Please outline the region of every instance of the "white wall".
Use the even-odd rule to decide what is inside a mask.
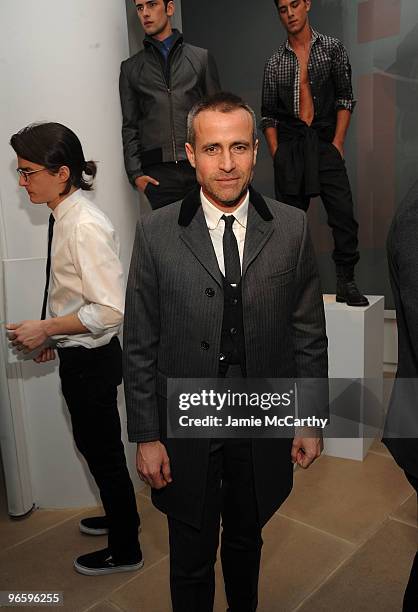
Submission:
[[[45,120],[62,122],[75,131],[82,141],[86,158],[98,160],[97,188],[91,197],[111,218],[121,238],[123,264],[128,268],[136,220],[138,215],[138,198],[128,183],[123,166],[120,107],[118,85],[120,61],[129,56],[125,0],[73,0],[69,1],[43,0],[22,4],[13,0],[2,0],[0,7],[0,98],[0,200],[4,237],[1,258],[45,257],[48,210],[44,207],[31,205],[24,190],[18,188],[15,169],[16,161],[12,150],[8,144],[11,134],[30,122]],[[94,503],[95,499],[85,469],[75,454],[66,409],[60,395],[56,368],[29,363],[17,368],[7,368],[9,390],[0,391],[0,410],[4,410],[12,389],[12,405],[17,400],[13,395],[18,393],[23,400],[22,414],[29,457],[33,494],[36,502],[43,506],[67,506]],[[44,287],[34,287],[33,292],[33,318],[38,317]],[[30,283],[31,279],[24,278],[22,273],[21,283]],[[0,302],[5,301],[0,292]]]

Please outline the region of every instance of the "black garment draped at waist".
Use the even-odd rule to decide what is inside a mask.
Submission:
[[[335,132],[335,122],[325,121],[314,121],[309,127],[303,120],[288,117],[284,118],[279,117],[278,132],[278,138],[279,146],[274,161],[277,181],[283,194],[292,195],[304,195],[313,197],[320,194],[319,166],[319,141],[332,142]]]

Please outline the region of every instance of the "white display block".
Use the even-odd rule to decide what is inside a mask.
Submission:
[[[335,295],[324,295],[324,302],[327,332],[329,347],[328,351],[329,359],[329,379],[336,378],[364,379],[364,388],[359,397],[361,410],[364,410],[368,397],[381,403],[383,387],[383,355],[384,333],[384,296],[368,296],[369,306],[365,307],[351,307],[335,301]],[[360,437],[356,438],[329,438],[324,440],[324,450],[325,454],[337,457],[359,460],[364,459],[374,439],[373,437]],[[332,383],[331,386],[330,400],[332,401]]]

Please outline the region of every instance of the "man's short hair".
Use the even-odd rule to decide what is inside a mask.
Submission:
[[[163,0],[165,7],[165,9],[167,9],[168,3],[171,1],[175,2],[173,1],[175,0]],[[135,5],[136,5],[136,0],[133,0]]]
[[[279,0],[273,0],[274,4],[275,4],[276,8],[279,8]],[[306,0],[302,0],[305,2],[306,4]]]
[[[251,107],[240,97],[234,94],[227,92],[218,92],[218,93],[205,97],[195,104],[189,112],[187,120],[187,142],[194,146],[196,138],[194,123],[197,116],[202,112],[209,110],[227,113],[242,109],[248,112],[252,118],[253,128],[253,142],[255,143],[258,138],[256,117],[255,113]]]

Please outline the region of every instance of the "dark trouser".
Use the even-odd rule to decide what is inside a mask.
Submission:
[[[118,562],[133,562],[138,560],[140,553],[138,538],[139,517],[137,511],[134,491],[127,467],[123,444],[121,440],[121,429],[117,403],[117,387],[121,382],[121,347],[118,339],[114,337],[108,345],[94,349],[79,347],[58,349],[60,361],[60,375],[63,394],[71,416],[74,440],[78,449],[85,459],[99,489],[102,502],[109,524],[108,542],[113,558]]]
[[[257,607],[258,578],[262,544],[261,529],[258,519],[254,485],[251,440],[235,440],[212,441],[210,453],[202,524],[199,530],[177,520],[168,517],[170,549],[170,580],[173,612],[211,612],[213,608],[215,586],[214,567],[218,545],[220,516],[222,517],[221,558],[227,599],[231,612],[254,612]]]
[[[413,562],[407,587],[405,592],[403,604],[403,612],[416,612],[418,609],[418,553],[417,551]],[[418,479],[406,472],[405,473],[406,477],[414,488],[418,496]]]
[[[150,183],[146,186],[145,194],[149,201],[153,210],[183,199],[189,192],[195,188],[197,184],[195,171],[186,159],[177,163],[173,162],[167,162],[144,167],[143,170],[144,174],[156,179],[161,183],[157,186]]]
[[[353,213],[353,203],[351,189],[344,161],[339,152],[331,143],[319,140],[319,165],[320,195],[328,216],[328,224],[332,230],[334,242],[333,260],[337,266],[353,266],[359,261],[358,244],[358,226]],[[289,195],[282,192],[278,183],[277,172],[275,172],[275,188],[277,200],[301,209],[307,212],[311,198],[304,195]],[[280,144],[276,155],[280,155]]]

